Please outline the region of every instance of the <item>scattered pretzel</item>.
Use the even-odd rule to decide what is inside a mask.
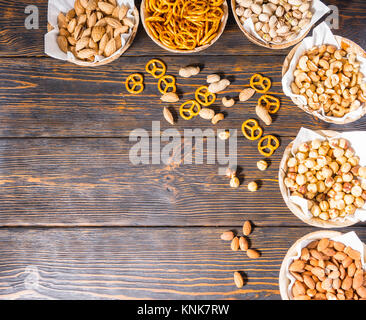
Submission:
[[[127,91],[133,94],[137,94],[141,93],[144,89],[143,79],[143,75],[142,75],[138,73],[135,73],[128,76],[125,82],[125,84]]]
[[[185,102],[180,106],[180,114],[183,119],[188,120],[192,119],[193,117],[198,115],[201,109],[201,107],[199,103],[197,101],[193,100],[189,100]]]
[[[269,95],[262,95],[258,100],[258,104],[263,106],[266,107],[267,111],[272,114],[273,114],[277,113],[280,107],[280,100],[277,98],[273,96]]]
[[[251,77],[250,81],[250,85],[256,92],[261,93],[265,93],[270,89],[271,85],[271,81],[270,79],[259,74],[255,74]]]
[[[158,88],[161,93],[164,94],[171,92],[176,92],[175,77],[171,75],[165,75],[161,77],[160,76],[158,83]]]
[[[265,135],[267,136],[263,136],[258,143],[258,150],[262,155],[266,157],[270,157],[274,152],[274,151],[278,149],[279,145],[279,141],[275,136],[271,135]],[[264,146],[263,144],[266,140],[267,142]]]
[[[262,136],[263,132],[263,130],[259,125],[257,120],[253,119],[249,119],[242,123],[242,131],[244,136],[248,139],[253,141],[258,139]]]
[[[152,59],[146,64],[145,68],[146,72],[150,74],[155,78],[159,78],[165,75],[166,71],[166,66],[161,60],[157,59]]]
[[[209,91],[207,86],[201,86],[196,90],[195,95],[196,100],[202,105],[204,106],[208,106],[215,102],[217,96]]]

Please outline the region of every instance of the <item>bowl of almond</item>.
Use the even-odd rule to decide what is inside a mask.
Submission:
[[[365,66],[366,53],[360,46],[348,39],[338,36],[334,36],[340,46],[329,44],[316,45],[305,51],[300,55],[296,62],[296,66],[293,72],[293,80],[290,85],[291,97],[292,101],[301,109],[310,114],[328,123],[341,124],[345,124],[353,122],[363,117],[366,113],[366,76],[365,72],[361,70],[361,59],[363,62],[363,68],[365,71]],[[283,77],[288,71],[295,54],[301,44],[301,42],[291,50],[284,62],[282,72]]]
[[[64,3],[57,0],[49,0],[48,15],[48,32],[45,36],[45,51],[48,55],[58,59],[65,60],[83,66],[97,66],[106,64],[115,60],[129,48],[133,41],[136,34],[139,22],[139,15],[138,11],[134,5],[134,1],[128,0],[84,0],[68,1]]]
[[[279,278],[280,293],[283,300],[366,300],[366,273],[365,269],[366,265],[365,259],[366,251],[366,247],[357,236],[354,232],[343,234],[339,232],[327,230],[322,230],[305,235],[294,243],[288,251],[282,263]]]
[[[285,150],[280,164],[279,175],[279,182],[281,193],[286,204],[292,213],[304,222],[310,225],[323,228],[337,228],[349,226],[366,219],[366,169],[363,154],[363,143],[366,133],[355,132],[342,134],[332,131],[313,131],[302,128],[295,140],[290,143]]]

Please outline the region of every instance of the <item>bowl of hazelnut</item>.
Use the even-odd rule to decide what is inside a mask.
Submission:
[[[336,228],[349,226],[359,222],[366,213],[366,167],[360,165],[360,160],[350,142],[337,132],[324,130],[314,132],[324,138],[299,142],[294,147],[294,140],[286,148],[280,164],[279,177],[279,183],[282,196],[290,211],[304,222],[310,225],[323,228]]]

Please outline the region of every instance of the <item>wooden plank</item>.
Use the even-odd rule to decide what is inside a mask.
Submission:
[[[290,246],[300,237],[315,230],[312,228],[256,228],[250,237],[252,245],[263,253],[261,258],[254,260],[249,259],[244,253],[231,251],[229,243],[221,241],[219,237],[224,228],[97,228],[67,229],[59,228],[43,229],[23,228],[0,229],[0,240],[2,244],[0,248],[0,299],[169,299],[279,299],[278,276],[282,260]],[[244,271],[248,283],[241,289],[237,289],[233,283],[233,271]],[[362,228],[348,228],[342,232],[354,230],[362,240],[366,241],[366,230]],[[234,225],[234,229],[240,230],[240,225]]]
[[[181,159],[171,164],[152,164],[134,165],[130,162],[129,155],[130,148],[136,143],[126,139],[4,139],[0,140],[0,226],[7,226],[147,226],[205,226],[228,225],[239,222],[245,216],[257,221],[260,226],[305,225],[288,210],[281,196],[277,181],[279,163],[284,149],[291,140],[287,138],[281,138],[281,146],[271,158],[269,169],[261,173],[256,167],[256,162],[262,158],[256,149],[256,144],[243,139],[238,142],[238,163],[242,186],[238,189],[230,189],[228,177],[219,175],[218,169],[227,167],[227,163],[219,162],[216,156],[216,164],[207,164],[206,145],[204,151],[203,164],[196,164],[197,156],[193,153],[193,164],[187,164]],[[251,194],[245,186],[252,180],[260,180],[260,191]],[[161,142],[162,149],[167,143]]]
[[[172,127],[162,117],[162,107],[168,104],[162,102],[156,86],[157,81],[145,73],[145,91],[139,95],[128,94],[124,86],[124,82],[129,73],[142,72],[150,57],[124,57],[112,64],[98,68],[84,68],[65,64],[53,59],[34,59],[30,58],[0,59],[0,137],[105,137],[128,136],[133,129],[140,128],[146,129],[151,134],[152,121],[162,121],[161,126],[162,130]],[[258,93],[246,103],[239,103],[229,109],[222,106],[221,99],[224,95],[236,97],[243,88],[249,85],[249,80],[252,75],[259,72],[267,75],[273,80],[273,86],[270,92],[281,99],[282,107],[276,116],[270,131],[282,136],[295,136],[301,126],[315,129],[366,130],[366,123],[364,119],[345,126],[330,125],[312,117],[296,107],[291,100],[283,95],[280,75],[284,57],[252,57],[227,56],[220,58],[211,56],[181,57],[165,57],[164,60],[168,66],[168,73],[177,76],[178,92],[181,96],[181,102],[170,105],[178,121],[175,127],[179,130],[194,128],[212,128],[212,124],[198,117],[188,122],[178,116],[180,103],[189,99],[194,99],[194,91],[201,85],[205,84],[207,75],[217,71],[232,80],[232,84],[227,90],[218,96],[213,108],[225,112],[227,118],[217,126],[223,128],[240,128],[242,122],[250,117],[256,117],[254,107],[259,97]],[[191,63],[199,64],[204,67],[200,75],[187,79],[183,79],[177,75],[180,67]]]

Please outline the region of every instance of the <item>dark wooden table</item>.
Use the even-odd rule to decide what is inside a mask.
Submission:
[[[366,130],[366,118],[345,126],[328,125],[302,112],[282,93],[280,76],[283,61],[289,50],[272,51],[253,45],[242,35],[231,14],[225,31],[217,43],[207,50],[196,55],[172,55],[156,46],[147,36],[141,25],[134,43],[125,55],[109,65],[96,68],[83,68],[45,56],[43,42],[47,21],[47,0],[33,0],[40,12],[40,30],[25,30],[24,25],[26,1],[0,0],[0,271],[0,299],[31,298],[78,299],[279,299],[278,275],[281,262],[288,248],[297,238],[316,229],[305,225],[288,210],[281,197],[276,177],[283,150],[302,126],[313,129]],[[237,95],[252,74],[258,72],[268,75],[273,81],[271,92],[281,97],[282,106],[272,126],[266,131],[280,136],[281,146],[272,158],[269,169],[263,173],[256,169],[256,162],[260,157],[254,144],[238,135],[238,163],[244,175],[244,183],[237,191],[229,187],[227,179],[217,174],[218,165],[132,165],[127,154],[134,143],[129,141],[129,133],[136,128],[142,128],[151,133],[151,122],[162,120],[162,105],[151,77],[146,77],[145,93],[136,97],[125,93],[124,80],[129,73],[141,71],[151,57],[160,57],[167,63],[170,73],[176,75],[181,66],[198,63],[205,66],[200,74],[188,80],[177,79],[186,100],[209,73],[219,72],[234,79],[228,94]],[[335,33],[350,38],[366,49],[366,1],[326,0],[327,4],[336,5],[341,13],[340,28]],[[228,229],[239,230],[246,219],[252,220],[255,226],[251,243],[263,253],[261,259],[251,260],[241,253],[233,253],[219,238],[221,232]],[[227,116],[216,128],[240,129],[242,121],[254,115],[254,98],[227,110]],[[175,127],[181,132],[186,128],[212,128],[211,122],[196,119],[189,122],[179,120]],[[232,277],[235,270],[244,270],[249,280],[241,290],[234,287]],[[262,180],[260,190],[255,193],[247,192],[246,183],[257,179]],[[362,240],[366,241],[365,223],[341,231],[355,230]],[[168,123],[161,121],[162,130],[171,127]],[[223,108],[216,102],[216,110]]]

